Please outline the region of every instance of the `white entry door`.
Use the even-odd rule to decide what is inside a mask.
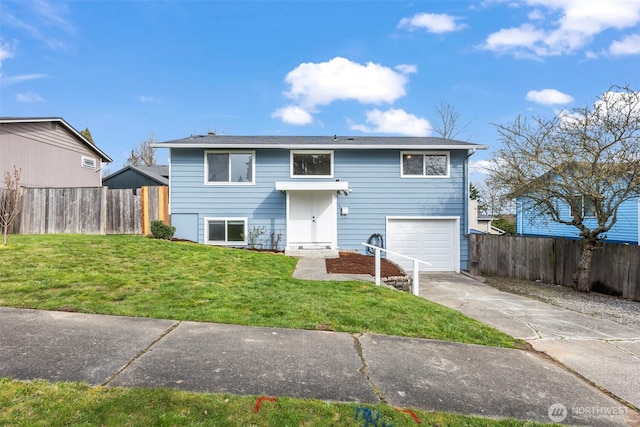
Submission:
[[[335,191],[289,191],[289,200],[288,236],[287,240],[288,246],[292,248],[299,246],[306,247],[334,247],[335,233],[336,210],[334,208]]]

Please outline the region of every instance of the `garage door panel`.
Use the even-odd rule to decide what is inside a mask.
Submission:
[[[458,263],[457,238],[456,228],[458,223],[456,219],[409,219],[389,218],[387,225],[387,249],[408,256],[429,262],[432,266],[420,265],[421,271],[456,271]],[[397,263],[407,271],[411,271],[413,267],[412,261],[389,254],[388,258]]]

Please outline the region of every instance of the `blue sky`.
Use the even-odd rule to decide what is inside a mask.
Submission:
[[[232,135],[433,135],[437,104],[450,103],[469,127],[458,139],[498,147],[495,123],[509,123],[518,115],[546,115],[591,104],[612,85],[627,85],[640,89],[640,0],[404,1],[293,1],[287,2],[259,1],[5,1],[0,2],[0,116],[60,116],[80,131],[88,126],[98,146],[115,160],[108,168],[112,173],[123,165],[129,153],[153,132],[159,142],[212,131]],[[474,154],[474,164],[480,165],[492,156],[492,149]],[[166,162],[167,152],[157,152],[159,162]]]

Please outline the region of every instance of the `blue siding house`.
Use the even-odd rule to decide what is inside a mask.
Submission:
[[[387,249],[430,262],[431,266],[425,269],[436,271],[459,271],[467,268],[468,200],[468,158],[477,149],[487,149],[482,145],[430,137],[356,137],[232,136],[204,135],[157,143],[153,147],[170,149],[170,204],[171,222],[176,228],[176,237],[207,244],[238,246],[256,244],[266,248],[276,245],[287,251],[321,249],[365,251],[361,243],[376,233],[383,235]],[[412,265],[394,259],[409,271]]]
[[[516,232],[520,235],[541,236],[571,238],[579,238],[579,230],[575,227],[555,222],[543,215],[527,209],[527,199],[519,199],[516,204]],[[618,243],[638,245],[640,238],[639,224],[640,210],[640,198],[636,198],[624,202],[620,205],[616,222],[611,229],[605,235],[604,241],[610,243]],[[585,225],[594,228],[598,225],[595,216],[589,218],[588,203],[583,206],[585,217]],[[559,207],[563,219],[571,220],[571,213],[570,208],[568,204]]]

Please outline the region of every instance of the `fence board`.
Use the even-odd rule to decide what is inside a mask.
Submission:
[[[109,189],[105,187],[86,187],[82,188],[23,188],[22,209],[13,226],[13,232],[23,234],[44,234],[67,233],[90,234],[142,234],[142,198],[129,189]],[[144,211],[149,225],[151,221],[158,219],[168,222],[168,187],[143,187],[142,192],[147,194]]]
[[[573,277],[580,259],[582,248],[582,242],[578,240],[538,237],[481,235],[472,234],[469,239],[470,249],[470,271],[475,274],[517,278],[531,281],[540,280],[545,283],[557,284],[573,288]],[[592,291],[610,294],[640,301],[640,246],[604,244],[602,248],[594,252],[589,279]]]

